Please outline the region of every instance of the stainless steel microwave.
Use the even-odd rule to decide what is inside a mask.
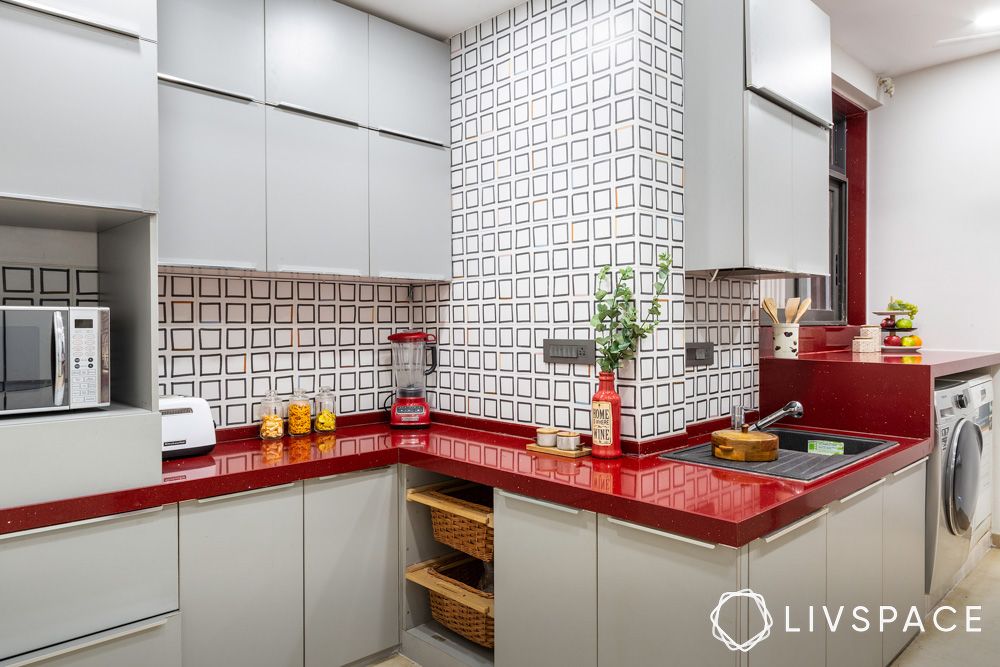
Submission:
[[[110,312],[108,308],[94,307],[56,307],[0,306],[0,415],[105,407],[110,405]]]

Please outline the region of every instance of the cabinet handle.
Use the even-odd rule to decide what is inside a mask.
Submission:
[[[558,511],[575,515],[580,514],[581,510],[579,509],[552,503],[532,498],[510,493],[502,490],[496,490],[499,494],[507,498],[520,501]]]
[[[59,524],[30,529],[18,532],[8,533],[0,535],[0,541],[35,535],[67,529],[132,518],[143,515],[156,513],[162,511],[165,506],[159,506],[139,510],[91,518],[69,523]]]
[[[378,273],[378,277],[386,278],[399,279],[428,280],[427,281],[443,282],[449,280],[444,274],[429,274],[413,273],[397,272],[383,271]]]
[[[827,129],[832,128],[832,123],[820,117],[801,106],[791,101],[765,86],[748,86],[749,90],[758,92],[761,96],[778,105],[790,110],[797,115],[802,116],[814,124]]]
[[[256,102],[252,96],[237,92],[210,86],[178,77],[162,73],[158,73],[157,78],[161,81],[206,92],[217,94],[247,102]]]
[[[321,482],[336,479],[347,479],[362,476],[371,473],[378,472],[390,469],[391,465],[386,465],[378,467],[362,470],[333,474],[320,477],[316,480]]]
[[[235,493],[223,495],[197,499],[197,503],[204,504],[238,498],[263,493],[282,490],[294,487],[297,482],[291,482],[285,484],[274,486],[263,487]]]
[[[130,29],[125,28],[94,20],[81,15],[27,0],[0,0],[5,3],[73,22],[121,35],[129,38],[140,39],[140,34]]]
[[[843,498],[838,501],[842,504],[846,503],[857,497],[858,497],[879,486],[885,482],[885,478],[877,480],[871,484]]]
[[[350,268],[324,267],[315,267],[283,264],[275,267],[275,271],[284,272],[309,273],[329,274],[360,277],[364,275],[361,270]]]
[[[330,121],[360,129],[360,123],[335,116],[312,110],[296,105],[285,102],[276,102],[274,107],[289,112],[297,114],[316,118]]]
[[[8,663],[4,663],[5,667],[24,667],[53,659],[60,656],[64,656],[88,648],[111,642],[164,626],[170,619],[177,615],[177,611],[144,623],[132,625],[113,632],[99,634],[90,638],[40,654],[29,655]]]
[[[893,477],[896,477],[902,475],[911,470],[918,467],[928,461],[929,457],[925,457],[899,470],[892,473]]]
[[[769,543],[778,539],[796,530],[801,527],[806,525],[827,514],[829,510],[824,508],[812,514],[811,514],[784,528],[763,537],[764,543]]]
[[[446,148],[446,146],[440,142],[435,140],[410,134],[395,130],[386,128],[378,128],[377,132],[388,136],[417,142],[440,148]]]
[[[708,549],[715,549],[716,545],[691,538],[655,529],[645,526],[628,522],[608,516],[607,521],[616,525],[647,533],[661,537]]]

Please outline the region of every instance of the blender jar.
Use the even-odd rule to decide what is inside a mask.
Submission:
[[[426,392],[425,376],[430,374],[437,367],[436,348],[432,345],[432,362],[430,368],[426,366],[426,351],[428,343],[432,344],[437,341],[433,335],[422,332],[404,332],[389,336],[392,348],[393,371],[397,386],[397,399],[423,399]]]

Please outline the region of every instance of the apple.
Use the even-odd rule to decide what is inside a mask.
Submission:
[[[908,318],[903,318],[896,321],[896,328],[903,329],[909,329],[913,328],[913,321]]]
[[[891,335],[886,337],[883,343],[886,346],[902,346],[902,340],[899,336],[895,335]]]
[[[886,329],[893,328],[894,324],[893,323],[893,318],[889,317],[885,317],[882,321],[880,325],[882,329]]]
[[[911,335],[908,335],[903,337],[901,341],[901,345],[905,347],[912,347],[916,346],[916,341],[915,337]]]

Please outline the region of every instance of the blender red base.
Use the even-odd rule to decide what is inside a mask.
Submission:
[[[397,397],[391,407],[390,422],[391,427],[408,428],[422,428],[429,427],[431,423],[429,403],[423,398],[407,398]]]

